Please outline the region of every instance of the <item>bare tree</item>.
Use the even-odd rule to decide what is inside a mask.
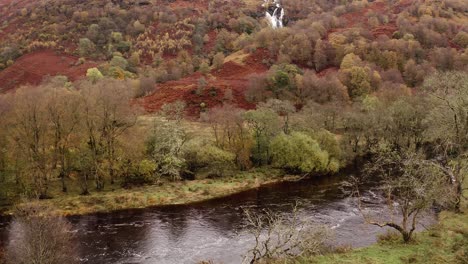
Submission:
[[[244,120],[242,116],[245,111],[228,104],[221,107],[211,109],[201,117],[203,121],[205,121],[209,123],[212,130],[216,145],[219,148],[233,152],[236,156],[236,163],[239,168],[243,170],[247,169],[251,167],[250,154],[250,150],[253,142],[250,133],[244,124]]]
[[[461,201],[464,197],[465,184],[467,179],[468,169],[466,158],[468,155],[468,74],[463,72],[441,72],[433,75],[426,79],[424,83],[424,87],[434,101],[435,105],[428,118],[430,125],[425,135],[437,143],[436,153],[437,157],[432,162],[433,165],[438,166],[452,184],[456,194],[455,209],[460,212]]]
[[[6,174],[8,162],[8,154],[9,150],[8,133],[7,129],[1,129],[0,132],[0,182],[5,182],[6,178]],[[10,112],[12,107],[10,97],[11,99],[11,95],[0,95],[0,127],[7,127],[8,122],[6,117]],[[0,197],[2,197],[2,191],[0,191]]]
[[[101,81],[94,85],[88,82],[82,83],[80,92],[82,97],[84,110],[83,117],[88,139],[88,145],[90,150],[93,167],[94,178],[96,183],[96,188],[101,191],[104,187],[104,176],[108,175],[112,184],[114,183],[116,175],[117,151],[119,137],[129,128],[136,124],[137,114],[131,104],[131,100],[132,96],[131,91],[124,82],[120,82],[116,80],[106,80]]]
[[[292,216],[287,216],[276,213],[269,210],[265,210],[261,213],[254,213],[248,210],[244,211],[247,221],[248,232],[253,235],[255,239],[255,243],[253,247],[244,258],[243,263],[261,263],[265,261],[265,264],[274,259],[294,257],[302,255],[314,255],[321,254],[327,251],[331,247],[326,243],[330,236],[329,230],[323,227],[313,227],[300,220],[298,214],[297,206],[295,205]]]
[[[9,232],[10,236],[10,241],[6,249],[6,259],[7,263],[16,264],[50,264],[77,263],[76,252],[76,248],[73,239],[73,235],[71,231],[71,226],[64,218],[51,216],[52,209],[46,206],[30,203],[17,208],[14,220],[11,224]]]
[[[450,201],[450,191],[449,184],[436,167],[430,165],[418,154],[409,152],[405,153],[391,152],[382,153],[374,160],[366,165],[365,172],[366,176],[370,176],[378,178],[381,182],[387,204],[387,214],[374,215],[366,210],[361,200],[362,196],[359,187],[363,179],[353,177],[347,182],[347,186],[352,187],[352,195],[357,197],[358,207],[363,216],[366,223],[382,227],[390,227],[396,229],[402,236],[405,243],[409,242],[419,222],[421,215],[431,209],[434,204],[444,204]]]
[[[48,116],[51,125],[52,139],[54,148],[53,167],[55,168],[59,167],[59,176],[62,182],[62,191],[67,193],[67,188],[65,180],[71,170],[69,153],[72,147],[72,143],[73,133],[79,129],[80,123],[80,111],[81,103],[79,99],[79,95],[77,91],[60,86],[53,86],[53,85],[46,88],[45,92],[47,93],[46,101],[46,105]]]
[[[29,87],[25,87],[18,90],[14,97],[14,108],[12,112],[12,125],[10,126],[11,132],[14,135],[13,140],[17,147],[23,163],[22,167],[18,168],[27,179],[34,187],[34,196],[41,198],[46,198],[48,194],[49,181],[51,177],[52,169],[50,165],[51,156],[49,150],[50,138],[48,134],[49,132],[47,113],[44,102],[46,100],[42,89],[33,89]]]

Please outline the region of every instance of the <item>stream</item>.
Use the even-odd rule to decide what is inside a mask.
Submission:
[[[245,224],[244,209],[248,208],[253,211],[259,211],[267,208],[278,214],[292,215],[292,205],[299,201],[299,218],[315,224],[326,225],[334,231],[332,243],[336,245],[349,245],[355,247],[362,247],[375,243],[377,235],[386,231],[378,227],[365,224],[354,202],[341,189],[345,176],[334,176],[334,177],[304,180],[297,182],[287,182],[265,186],[226,197],[189,205],[178,205],[116,212],[112,213],[77,216],[69,218],[73,225],[79,244],[81,263],[98,264],[137,264],[161,263],[166,264],[196,263],[203,260],[211,260],[215,263],[233,264],[241,262],[243,257],[253,244],[253,236],[246,231]],[[376,185],[369,184],[363,195],[367,208],[375,213],[382,212],[385,206]],[[0,240],[4,243],[8,241],[7,221],[0,221]],[[434,221],[434,215],[429,215],[421,223],[428,225]]]

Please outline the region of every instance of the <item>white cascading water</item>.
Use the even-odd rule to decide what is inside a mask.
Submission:
[[[266,15],[267,20],[268,20],[272,28],[276,29],[277,28],[281,28],[283,27],[284,9],[281,7],[280,0],[274,0],[272,4],[270,0],[264,0],[264,2],[263,6],[267,8]],[[270,7],[274,7],[274,9],[272,8]]]

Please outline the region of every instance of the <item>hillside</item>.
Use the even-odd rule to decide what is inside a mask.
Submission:
[[[230,100],[240,107],[250,109],[256,102],[246,101],[245,94],[249,87],[252,74],[265,76],[273,63],[295,63],[304,71],[317,72],[318,77],[339,78],[341,83],[350,88],[344,79],[342,59],[351,52],[364,60],[361,64],[373,77],[373,86],[395,86],[395,82],[415,87],[421,82],[419,73],[447,67],[461,69],[466,66],[466,29],[461,22],[466,21],[466,7],[454,0],[448,0],[442,3],[427,0],[377,1],[370,2],[352,1],[345,5],[332,1],[309,4],[296,0],[284,2],[288,24],[286,28],[273,32],[265,26],[261,4],[254,1],[144,1],[69,1],[65,0],[37,1],[1,1],[0,5],[1,16],[0,69],[1,90],[6,91],[28,83],[37,85],[46,76],[64,75],[73,81],[85,76],[86,69],[97,65],[105,75],[121,78],[135,78],[150,77],[139,94],[152,93],[139,101],[147,111],[156,111],[164,104],[179,100],[187,101],[190,115],[196,115],[201,111],[200,104],[209,108],[225,102],[224,93],[228,90]],[[108,64],[116,54],[125,58],[125,69],[118,69]],[[213,58],[218,53],[227,58],[224,65],[213,66]],[[198,81],[203,77],[207,90],[195,96]],[[228,59],[237,56],[237,60]]]

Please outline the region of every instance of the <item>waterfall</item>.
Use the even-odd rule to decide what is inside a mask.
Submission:
[[[267,8],[266,14],[266,18],[269,22],[272,28],[276,29],[277,28],[283,28],[284,9],[282,8],[279,0],[274,0],[273,4],[268,0],[264,0],[264,2],[263,6]]]

